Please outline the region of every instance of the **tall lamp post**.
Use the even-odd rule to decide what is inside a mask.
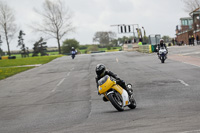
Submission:
[[[143,26],[142,28],[144,32],[143,41],[144,43],[148,43],[146,41],[146,32]]]

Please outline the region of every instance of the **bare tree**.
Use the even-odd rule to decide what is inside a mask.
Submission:
[[[46,1],[43,4],[43,9],[44,10],[40,11],[36,9],[35,8],[35,12],[41,16],[43,21],[41,22],[43,23],[34,23],[34,25],[32,27],[34,30],[46,35],[50,38],[53,38],[57,40],[59,51],[59,53],[61,53],[61,49],[60,42],[63,37],[74,30],[75,29],[72,24],[71,20],[72,18],[69,8],[66,8],[64,2],[60,0],[52,1],[48,0],[44,0]]]
[[[10,50],[9,42],[10,44],[10,42],[13,38],[16,32],[17,28],[15,22],[14,24],[15,20],[14,13],[12,9],[3,1],[2,3],[0,0],[0,33],[2,33],[2,35],[5,39],[7,44],[8,49],[8,53],[9,57],[11,55]]]
[[[184,2],[185,6],[185,8],[184,8],[186,12],[190,12],[189,13],[200,7],[200,0],[181,0]]]

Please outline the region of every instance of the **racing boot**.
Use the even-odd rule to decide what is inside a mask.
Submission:
[[[130,88],[128,83],[126,86],[126,90],[129,96],[132,97],[133,93],[132,86],[131,84]]]
[[[123,80],[119,80],[122,81],[118,84],[122,86],[121,87],[125,89],[127,92],[130,97],[132,94],[133,94],[131,90],[133,88],[128,88],[124,81]]]
[[[129,96],[132,96],[133,93],[132,93],[131,89],[127,88],[129,87],[124,87],[124,88],[127,92]]]

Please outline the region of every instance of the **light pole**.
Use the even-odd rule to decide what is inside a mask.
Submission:
[[[139,28],[139,24],[132,24],[133,26],[133,33],[135,38],[135,33],[134,30],[135,32],[134,28],[135,30],[134,26],[136,25],[138,29]]]
[[[143,26],[142,28],[144,32],[143,41],[144,43],[148,43],[146,41],[146,32]]]

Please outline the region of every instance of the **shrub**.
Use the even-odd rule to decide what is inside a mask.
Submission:
[[[111,50],[111,46],[107,46],[107,50]]]
[[[62,52],[65,53],[70,53],[71,52],[71,48],[74,47],[76,49],[80,48],[79,47],[79,42],[77,40],[73,39],[66,39],[63,43],[62,48]]]
[[[88,47],[87,50],[88,51],[98,51],[98,46],[96,45],[92,45]]]

